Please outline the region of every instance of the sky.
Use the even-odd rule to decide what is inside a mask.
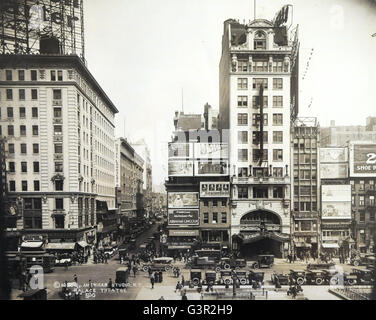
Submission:
[[[272,20],[279,9],[286,4],[293,4],[292,27],[299,25],[300,54],[300,78],[299,117],[317,117],[321,127],[328,126],[332,119],[339,125],[365,125],[366,116],[376,116],[376,37],[371,36],[376,33],[376,0],[292,0],[286,1],[274,0],[86,0],[84,4],[85,24],[85,51],[89,69],[120,111],[116,116],[115,137],[122,136],[133,142],[143,138],[150,148],[153,171],[153,184],[162,184],[167,176],[167,142],[171,139],[174,112],[183,110],[187,113],[202,113],[206,102],[217,109],[219,104],[219,64],[221,53],[221,41],[224,21],[230,18],[248,21],[254,19],[254,1],[256,1],[256,18]]]

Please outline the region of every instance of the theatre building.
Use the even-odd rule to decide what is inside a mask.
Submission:
[[[232,248],[239,251],[244,256],[252,256],[263,253],[273,254],[277,257],[285,257],[290,249],[291,199],[291,125],[298,112],[298,49],[297,28],[287,36],[286,30],[281,21],[272,21],[257,19],[245,24],[233,19],[224,21],[224,30],[222,40],[222,54],[219,68],[220,84],[219,128],[223,131],[228,130],[230,150],[229,154],[231,191],[231,234]]]

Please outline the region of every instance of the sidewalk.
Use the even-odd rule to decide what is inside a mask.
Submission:
[[[156,283],[153,290],[150,285],[148,288],[142,288],[138,294],[136,298],[136,300],[157,300],[162,296],[163,296],[165,300],[181,300],[181,296],[179,291],[175,293],[175,286],[165,286],[163,285],[159,286]],[[191,292],[187,291],[187,299],[190,300],[199,300],[201,299],[201,295],[197,292]]]

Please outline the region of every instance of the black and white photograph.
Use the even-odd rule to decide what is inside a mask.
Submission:
[[[376,63],[376,0],[0,0],[0,300],[117,300],[143,303],[135,316],[184,317],[221,314],[234,317],[241,311],[238,306],[256,301],[324,301],[376,300]],[[168,301],[181,301],[174,307],[167,307]]]

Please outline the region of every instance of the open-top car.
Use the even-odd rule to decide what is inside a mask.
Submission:
[[[274,264],[274,255],[259,255],[256,262],[252,263],[252,268],[256,269],[261,268],[271,268]]]
[[[173,258],[169,257],[158,257],[160,258],[155,258],[149,263],[144,263],[142,267],[142,270],[146,272],[150,269],[153,271],[168,271],[171,269],[172,269]]]

